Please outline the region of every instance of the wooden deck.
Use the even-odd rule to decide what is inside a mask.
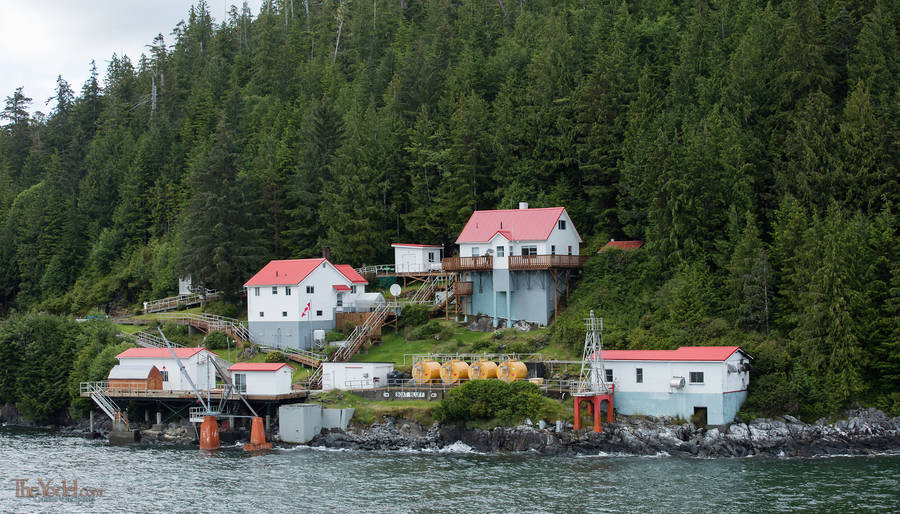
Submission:
[[[493,256],[478,256],[476,257],[451,257],[442,259],[442,268],[446,271],[454,272],[477,271],[489,271],[493,269]]]
[[[508,257],[508,266],[511,271],[532,270],[567,269],[580,269],[588,257],[579,255],[530,255],[526,256],[512,256]]]
[[[181,390],[151,390],[135,388],[125,389],[110,388],[105,390],[106,395],[114,399],[138,399],[161,400],[196,400],[196,396],[193,391]],[[244,395],[250,401],[273,401],[308,398],[309,390],[301,389],[277,395]],[[222,389],[211,389],[209,396],[211,400],[222,400],[224,392]],[[79,396],[89,398],[91,393],[81,392]],[[236,396],[232,395],[225,400],[239,400]],[[201,394],[206,397],[205,389]]]

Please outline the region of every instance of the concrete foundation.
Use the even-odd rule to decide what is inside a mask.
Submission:
[[[323,407],[319,404],[292,404],[279,406],[279,434],[283,442],[306,444],[322,431]]]
[[[346,408],[342,409],[324,409],[322,421],[322,425],[323,429],[338,428],[342,430],[346,430],[355,411],[353,408]]]
[[[140,442],[141,438],[139,430],[128,430],[126,431],[111,431],[109,434],[109,443],[112,445],[125,445]]]

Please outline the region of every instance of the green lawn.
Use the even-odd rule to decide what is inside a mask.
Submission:
[[[424,339],[411,340],[406,337],[412,330],[402,330],[399,334],[387,329],[383,334],[383,340],[367,350],[361,351],[350,360],[354,362],[394,362],[399,370],[411,366],[411,362],[404,363],[404,355],[411,354],[437,353],[442,354],[465,353],[539,353],[544,359],[567,360],[576,360],[581,358],[580,352],[576,350],[580,345],[565,346],[559,343],[550,343],[547,328],[526,332],[518,332],[513,329],[507,329],[494,333],[487,333],[471,331],[460,324],[450,321],[439,321],[443,329],[436,340],[434,336]]]

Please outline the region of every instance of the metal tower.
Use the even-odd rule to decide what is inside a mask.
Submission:
[[[586,330],[584,348],[580,375],[575,396],[591,396],[601,394],[607,394],[611,391],[605,381],[606,375],[605,368],[602,356],[602,338],[603,322],[602,318],[596,318],[592,309],[589,318],[585,318]]]

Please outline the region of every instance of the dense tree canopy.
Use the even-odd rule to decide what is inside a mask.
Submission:
[[[63,313],[123,307],[176,291],[178,275],[191,274],[200,282],[232,291],[266,259],[313,256],[329,245],[335,260],[358,265],[389,261],[394,240],[450,245],[473,209],[513,207],[520,200],[535,206],[566,205],[586,242],[585,253],[611,238],[645,239],[644,256],[632,279],[648,286],[630,323],[624,344],[639,347],[691,342],[710,319],[721,319],[734,329],[770,340],[793,357],[791,366],[769,370],[795,386],[807,380],[830,387],[822,403],[830,408],[877,388],[900,391],[897,210],[900,118],[899,1],[606,0],[594,1],[394,0],[378,2],[267,0],[256,15],[233,7],[225,20],[215,21],[201,0],[169,34],[154,37],[145,56],[112,56],[105,78],[93,72],[79,92],[60,77],[49,115],[31,115],[27,90],[9,92],[0,119],[0,311],[39,309]]]

